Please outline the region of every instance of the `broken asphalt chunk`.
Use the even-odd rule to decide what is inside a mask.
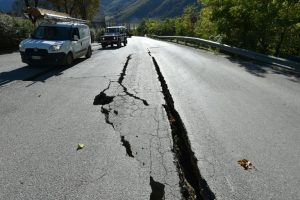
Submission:
[[[103,92],[100,93],[100,94],[95,97],[93,105],[102,105],[111,104],[109,103],[113,102],[114,96],[108,96]]]
[[[83,144],[78,144],[77,147],[77,151],[82,149],[86,146]]]
[[[165,185],[159,182],[154,181],[153,177],[151,175],[150,178],[150,184],[152,191],[150,196],[150,200],[163,200],[165,197],[165,193],[164,188],[165,190]]]

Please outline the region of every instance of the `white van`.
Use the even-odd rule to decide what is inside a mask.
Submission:
[[[74,59],[84,56],[87,58],[90,58],[92,54],[90,30],[88,26],[84,24],[67,22],[47,23],[49,22],[40,24],[31,36],[31,37],[22,41],[19,46],[19,49],[23,62],[29,65],[43,64],[48,65],[64,65],[71,66]]]

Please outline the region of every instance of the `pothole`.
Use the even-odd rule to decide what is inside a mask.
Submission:
[[[103,92],[100,93],[100,94],[95,97],[93,105],[104,105],[112,103],[114,98],[116,97],[114,96],[108,96]]]
[[[165,190],[164,192],[165,186],[165,185],[159,182],[157,182],[152,178],[154,177],[150,176],[150,184],[152,191],[150,195],[150,200],[163,200],[165,196]]]

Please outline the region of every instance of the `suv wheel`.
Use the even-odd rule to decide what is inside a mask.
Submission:
[[[88,48],[87,54],[85,56],[86,58],[90,58],[92,54],[92,50],[90,45]]]
[[[124,46],[128,45],[127,44],[127,40],[126,40],[123,42]]]
[[[118,40],[117,46],[120,47],[121,47],[121,40]]]
[[[73,63],[73,56],[71,52],[67,54],[65,63],[67,67],[68,65],[68,67],[71,66]]]
[[[105,49],[106,47],[106,45],[102,44],[102,48]]]

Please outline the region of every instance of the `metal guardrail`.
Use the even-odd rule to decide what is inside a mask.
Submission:
[[[300,72],[300,63],[285,59],[277,57],[267,55],[240,48],[234,47],[216,42],[199,38],[180,36],[163,36],[151,35],[150,37],[155,38],[153,39],[171,40],[175,40],[180,41],[197,43],[197,44],[209,46],[215,48],[231,53],[245,57],[263,62],[281,67],[286,69],[295,71]]]

